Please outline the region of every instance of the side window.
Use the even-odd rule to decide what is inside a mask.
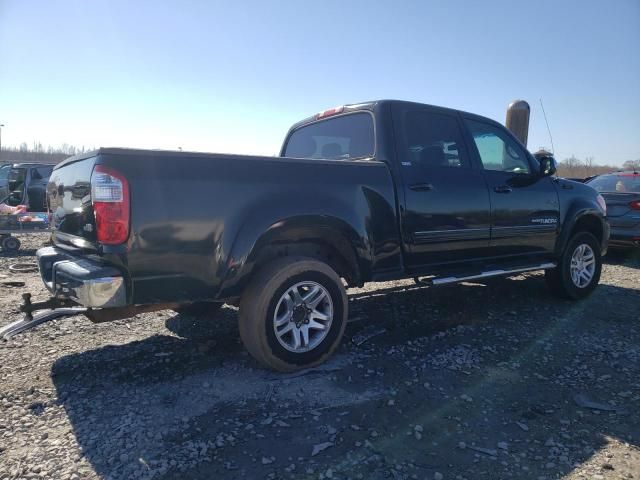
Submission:
[[[403,168],[410,168],[416,171],[435,168],[451,168],[462,169],[470,166],[463,144],[462,135],[456,118],[449,115],[425,111],[407,111],[404,118],[405,134],[405,151],[401,160]]]
[[[530,166],[525,152],[520,145],[499,128],[493,125],[471,120],[465,120],[473,138],[479,154],[484,170],[502,171],[511,173],[530,174]]]

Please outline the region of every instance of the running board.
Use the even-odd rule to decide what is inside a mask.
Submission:
[[[556,268],[558,264],[551,262],[539,264],[539,265],[510,269],[500,269],[483,272],[479,274],[458,277],[454,276],[428,279],[421,279],[418,277],[415,278],[416,283],[418,283],[435,286],[462,282],[464,281],[481,279],[499,276],[503,276],[532,271]]]
[[[73,307],[71,308],[58,308],[54,310],[47,310],[33,316],[29,313],[25,314],[23,319],[10,324],[0,329],[0,338],[7,340],[16,335],[43,323],[59,318],[81,314],[87,312],[87,308],[79,307]]]

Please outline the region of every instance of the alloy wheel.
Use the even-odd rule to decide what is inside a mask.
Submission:
[[[289,351],[296,353],[303,353],[314,349],[322,342],[329,332],[333,319],[334,309],[330,294],[325,287],[316,282],[310,281],[303,281],[291,286],[283,293],[276,306],[273,318],[273,326],[276,338],[282,347]]]

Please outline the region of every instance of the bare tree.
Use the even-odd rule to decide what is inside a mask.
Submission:
[[[584,162],[584,166],[589,169],[591,169],[594,165],[594,157],[590,156],[589,156],[585,158]]]
[[[627,170],[640,171],[640,159],[636,160],[629,160],[624,162],[623,165],[623,169]]]
[[[7,162],[13,163],[28,162],[58,163],[70,156],[87,151],[84,146],[79,148],[73,145],[65,144],[59,147],[54,147],[50,146],[44,147],[41,142],[34,141],[31,148],[24,142],[18,147],[2,147],[0,154],[0,163]]]
[[[573,155],[572,156],[560,162],[560,167],[567,171],[570,176],[575,176],[577,169],[581,167],[583,163]]]
[[[573,155],[572,156],[560,162],[558,166],[558,176],[570,178],[579,178],[583,179],[592,176],[611,172],[616,170],[616,167],[607,165],[599,165],[595,163],[595,160],[593,156],[586,157],[584,161],[580,160]]]

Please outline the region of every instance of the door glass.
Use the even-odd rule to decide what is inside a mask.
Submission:
[[[484,170],[502,171],[511,173],[530,174],[530,168],[526,154],[522,147],[509,136],[501,129],[493,125],[471,120],[465,120],[467,125],[470,130],[479,153]]]
[[[401,163],[404,169],[410,168],[415,172],[437,168],[455,168],[460,169],[469,167],[469,162],[463,144],[461,132],[456,118],[448,115],[424,111],[407,111],[404,119],[405,131],[405,143],[403,147],[404,151],[401,156]]]

